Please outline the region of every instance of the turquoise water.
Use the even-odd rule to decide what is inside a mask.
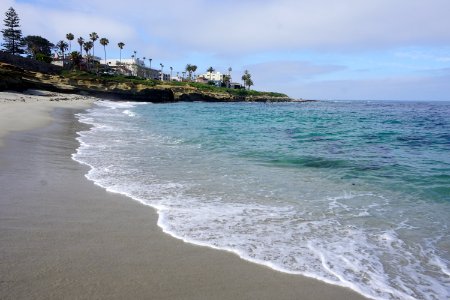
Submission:
[[[235,252],[243,258],[284,272],[309,276],[334,284],[349,287],[373,299],[448,299],[450,295],[450,234],[450,102],[332,102],[271,104],[231,103],[134,104],[103,101],[79,116],[80,121],[94,126],[80,134],[81,145],[74,156],[76,160],[91,166],[88,178],[111,191],[122,193],[159,210],[159,224],[165,232],[188,242]]]

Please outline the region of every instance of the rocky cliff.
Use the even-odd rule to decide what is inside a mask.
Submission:
[[[245,95],[233,94],[229,92],[204,89],[186,84],[182,86],[173,85],[169,83],[160,83],[148,82],[144,80],[124,80],[118,81],[111,78],[106,78],[99,76],[92,75],[86,76],[63,76],[61,72],[54,71],[50,72],[39,72],[43,68],[38,64],[39,68],[31,67],[23,67],[23,63],[18,65],[2,62],[0,62],[0,90],[14,90],[21,91],[32,88],[61,92],[62,93],[78,93],[85,94],[112,99],[134,101],[157,102],[196,101],[221,102],[234,102],[241,101],[264,102],[268,101],[279,102],[292,101],[288,96],[275,96],[271,94]]]

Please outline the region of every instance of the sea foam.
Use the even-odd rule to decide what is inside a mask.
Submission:
[[[224,150],[235,146],[223,138],[220,145],[210,141],[203,131],[196,131],[182,122],[188,122],[183,112],[190,107],[152,106],[160,116],[167,114],[160,125],[147,114],[145,104],[138,107],[131,103],[120,103],[103,101],[87,111],[78,115],[79,121],[92,125],[88,131],[79,132],[80,146],[72,158],[91,167],[86,177],[109,191],[123,194],[156,209],[159,215],[158,225],[167,233],[187,242],[233,252],[242,258],[283,272],[308,276],[333,284],[348,287],[370,298],[377,299],[444,299],[449,297],[449,284],[448,261],[442,257],[441,245],[446,243],[448,229],[444,223],[439,235],[430,224],[429,232],[418,225],[441,220],[442,215],[432,212],[443,208],[439,203],[422,203],[416,208],[408,203],[397,200],[405,194],[375,188],[369,184],[356,185],[335,180],[315,168],[303,168],[301,172],[294,168],[270,167],[257,161],[258,155],[249,160],[247,156],[240,157]],[[182,134],[160,134],[158,125],[167,130],[177,122],[189,132]],[[217,117],[210,106],[198,103],[202,112],[208,111],[208,117]],[[168,114],[168,110],[175,110],[174,115]],[[230,118],[235,117],[232,112],[227,112]],[[212,134],[221,134],[214,128]]]

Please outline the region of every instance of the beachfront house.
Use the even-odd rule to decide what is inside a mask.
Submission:
[[[55,53],[52,59],[51,64],[59,66],[64,68],[72,66],[72,62],[71,57],[69,54],[64,55],[64,58],[61,54]],[[102,60],[100,57],[89,55],[89,59],[90,68],[100,65]],[[87,70],[88,68],[87,64],[88,62],[88,56],[81,57],[82,58],[80,66],[82,70]]]
[[[112,69],[116,74],[120,74],[128,76],[135,76],[150,79],[161,80],[161,71],[147,67],[144,60],[137,58],[132,58],[128,59],[121,59],[123,60],[115,59],[110,59],[106,60],[108,67]],[[166,74],[164,74],[163,78],[166,78]],[[170,80],[170,74],[169,77]]]
[[[233,82],[229,83],[229,84],[228,88],[235,89],[245,89],[245,88],[242,84],[234,82]]]
[[[203,78],[209,81],[218,82],[222,82],[224,79],[225,74],[221,74],[223,73],[216,71],[218,72],[213,72],[209,73],[209,72],[202,74],[201,74],[197,77],[202,78]]]

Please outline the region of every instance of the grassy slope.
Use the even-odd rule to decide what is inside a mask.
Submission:
[[[171,88],[181,87],[194,88],[201,92],[208,92],[220,94],[228,94],[236,96],[251,96],[280,97],[289,97],[286,95],[281,93],[265,92],[250,90],[245,90],[241,89],[239,90],[213,86],[205,84],[193,82],[162,82],[157,80],[143,79],[133,76],[109,75],[96,75],[91,73],[75,71],[63,71],[62,76],[66,78],[85,80],[94,79],[99,79],[111,82],[120,83],[124,83],[128,82],[136,84],[141,84],[150,87],[158,87],[156,86]]]

